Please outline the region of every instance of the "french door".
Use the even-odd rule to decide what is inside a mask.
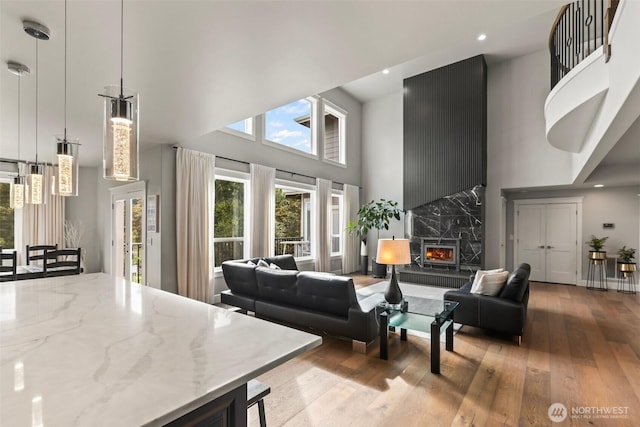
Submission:
[[[531,265],[530,280],[537,281],[568,284],[577,284],[579,267],[578,250],[578,229],[579,211],[577,203],[544,203],[540,204],[528,203],[516,204],[515,211],[515,231],[517,235],[515,245],[515,265],[525,262]]]
[[[144,182],[141,189],[139,184],[126,185],[112,189],[112,255],[111,272],[114,276],[124,278],[129,281],[142,284],[146,284],[145,259],[146,223]]]

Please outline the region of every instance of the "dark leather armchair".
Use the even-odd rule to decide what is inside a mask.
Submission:
[[[465,325],[474,326],[518,336],[518,342],[520,343],[526,319],[529,294],[529,285],[530,265],[523,262],[512,274],[498,296],[490,296],[470,293],[472,282],[468,282],[459,289],[446,292],[443,299],[460,302],[458,308],[454,311],[453,316],[455,322]]]

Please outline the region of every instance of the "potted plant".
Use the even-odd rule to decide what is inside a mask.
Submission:
[[[636,249],[632,248],[627,248],[624,246],[617,252],[619,259],[617,262],[618,271],[622,273],[624,277],[630,277],[636,270],[636,265],[633,261],[635,256]]]
[[[604,244],[608,238],[608,236],[600,238],[592,235],[590,240],[586,242],[591,249],[592,249],[589,253],[589,260],[595,260],[601,262],[606,259],[606,251],[602,251]]]
[[[400,211],[398,208],[398,203],[394,201],[383,199],[377,201],[373,200],[360,208],[358,212],[358,219],[356,224],[352,220],[345,229],[349,232],[360,235],[366,246],[366,236],[370,230],[377,230],[377,238],[379,238],[379,233],[381,229],[389,230],[389,222],[393,219],[400,220]],[[386,277],[386,265],[378,264],[373,259],[372,264],[374,277]],[[367,256],[361,253],[361,260],[367,267]],[[366,274],[366,266],[363,272]]]

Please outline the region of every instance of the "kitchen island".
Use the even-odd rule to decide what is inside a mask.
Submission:
[[[101,426],[180,425],[195,417],[209,417],[218,425],[244,425],[246,421],[246,382],[320,344],[320,337],[109,276],[101,273],[1,283],[0,288],[0,413],[3,426]]]

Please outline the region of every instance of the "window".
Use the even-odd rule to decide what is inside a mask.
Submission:
[[[301,151],[308,154],[316,155],[316,151],[314,133],[314,113],[316,101],[310,97],[309,99],[302,99],[280,107],[265,113],[265,140],[291,149]]]
[[[4,249],[15,248],[14,233],[15,228],[14,225],[14,211],[10,206],[10,183],[7,179],[0,181],[0,247]]]
[[[330,219],[331,235],[331,256],[337,256],[342,254],[342,232],[344,228],[342,221],[343,198],[342,194],[332,194],[331,215]]]
[[[346,113],[331,103],[323,101],[324,108],[324,159],[341,164],[346,164],[345,145],[346,134],[345,130],[346,124]]]
[[[248,248],[246,244],[246,214],[248,206],[247,199],[248,195],[247,186],[247,181],[243,179],[225,176],[216,176],[215,183],[214,240],[214,266],[217,268],[221,266],[222,262],[228,260],[245,258],[245,252]]]
[[[243,120],[236,122],[226,126],[226,130],[230,130],[244,134],[250,135],[254,135],[253,118],[248,118]]]
[[[297,258],[310,257],[313,238],[313,225],[314,221],[313,210],[313,199],[316,194],[312,191],[301,188],[277,185],[275,191],[275,255],[290,254]]]

